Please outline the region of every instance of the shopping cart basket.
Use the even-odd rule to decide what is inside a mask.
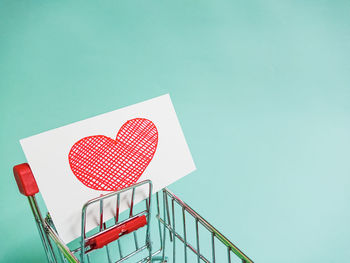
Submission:
[[[163,262],[207,262],[220,262],[238,262],[249,263],[253,261],[189,206],[166,188],[155,194],[155,201],[152,200],[152,182],[148,180],[137,183],[129,187],[97,197],[85,203],[82,209],[81,237],[77,242],[67,245],[61,240],[48,211],[44,219],[41,211],[45,208],[39,207],[36,196],[40,192],[28,163],[18,164],[13,169],[15,178],[20,192],[28,198],[47,258],[49,263],[68,262],[72,263],[85,262]],[[88,208],[99,205],[99,223],[97,228],[87,233],[86,224]],[[105,221],[103,216],[106,202],[110,202],[114,202],[114,219]],[[130,197],[128,211],[119,214],[121,197],[127,193]],[[147,189],[147,195],[142,203],[134,205],[135,194],[141,189]],[[152,233],[152,216],[155,211],[158,224]]]

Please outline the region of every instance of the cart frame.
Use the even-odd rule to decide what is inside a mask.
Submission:
[[[82,263],[86,261],[90,263],[89,252],[101,249],[105,246],[108,262],[122,262],[133,257],[142,251],[148,249],[148,255],[137,262],[168,262],[168,258],[166,254],[166,241],[167,231],[172,245],[172,257],[171,262],[176,263],[178,250],[176,244],[177,239],[183,244],[183,254],[184,258],[182,262],[188,263],[188,253],[192,252],[196,255],[197,262],[213,263],[217,262],[217,253],[215,250],[215,245],[217,241],[225,247],[227,252],[226,261],[230,263],[232,255],[238,257],[242,263],[253,263],[253,261],[214,227],[202,217],[197,212],[166,188],[155,194],[156,200],[156,216],[158,223],[159,238],[160,248],[153,252],[150,233],[152,209],[152,182],[148,180],[137,183],[131,186],[93,199],[86,202],[82,209],[82,222],[80,247],[72,250],[63,242],[59,236],[49,213],[43,218],[41,211],[35,196],[39,191],[34,177],[28,164],[24,163],[19,165],[14,166],[13,171],[19,190],[23,195],[27,196],[38,230],[49,263],[67,262],[72,263]],[[100,219],[98,232],[92,235],[86,234],[86,212],[89,206],[97,203],[100,205]],[[115,217],[112,226],[107,227],[103,219],[103,203],[106,199],[117,197]],[[145,202],[145,210],[133,215],[135,191],[140,187],[148,184],[148,197],[142,202]],[[132,192],[128,218],[123,220],[119,220],[119,207],[120,195],[128,191]],[[201,241],[200,237],[199,226],[203,226],[210,234],[211,238],[211,258],[204,255],[201,249]],[[132,235],[136,246],[133,252],[123,256],[119,238],[124,235]],[[195,245],[188,240],[188,229],[187,222],[189,215],[195,223]],[[119,249],[119,257],[117,261],[111,259],[108,245],[116,241]],[[180,207],[182,214],[181,218],[183,234],[181,235],[177,229],[175,207]],[[142,247],[138,245],[137,233],[139,229],[146,227],[145,243]]]

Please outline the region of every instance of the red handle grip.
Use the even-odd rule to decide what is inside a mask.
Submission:
[[[21,193],[26,196],[34,196],[35,194],[39,192],[39,190],[35,179],[30,167],[27,162],[22,164],[20,164],[13,167],[13,171],[15,179],[17,183],[20,193]]]
[[[103,247],[111,242],[115,241],[116,240],[121,236],[132,232],[146,225],[147,224],[147,220],[145,215],[144,215],[137,217],[121,225],[117,226],[90,239],[86,242],[86,246],[90,246],[90,251],[94,249],[98,249]]]

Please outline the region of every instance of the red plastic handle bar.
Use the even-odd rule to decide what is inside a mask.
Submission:
[[[35,194],[39,192],[39,190],[35,179],[30,167],[27,162],[22,164],[20,164],[13,167],[13,171],[15,179],[17,183],[20,193],[21,193],[26,196],[34,196]]]
[[[90,246],[90,251],[92,250],[101,248],[110,243],[118,239],[123,235],[126,234],[130,233],[146,225],[147,224],[147,220],[145,215],[143,215],[135,218],[123,224],[117,226],[90,239],[86,242],[86,246]]]

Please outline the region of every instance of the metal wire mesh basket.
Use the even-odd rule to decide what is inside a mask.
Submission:
[[[14,167],[14,175],[20,192],[28,198],[47,258],[49,263],[68,262],[72,263],[85,262],[140,262],[186,262],[213,262],[238,262],[249,263],[253,261],[188,205],[166,188],[152,196],[152,182],[148,180],[137,183],[129,187],[100,196],[86,202],[82,209],[81,238],[67,245],[62,241],[48,212],[44,219],[42,215],[45,208],[39,207],[36,196],[39,192],[35,179],[28,164],[24,163]],[[99,205],[99,223],[97,228],[88,232],[86,228],[87,211],[91,205]],[[104,221],[105,202],[114,203],[114,216],[112,220]],[[121,196],[130,192],[129,208],[122,213],[119,212]],[[134,204],[135,194],[142,188],[147,190],[147,196],[144,201],[138,204]]]

